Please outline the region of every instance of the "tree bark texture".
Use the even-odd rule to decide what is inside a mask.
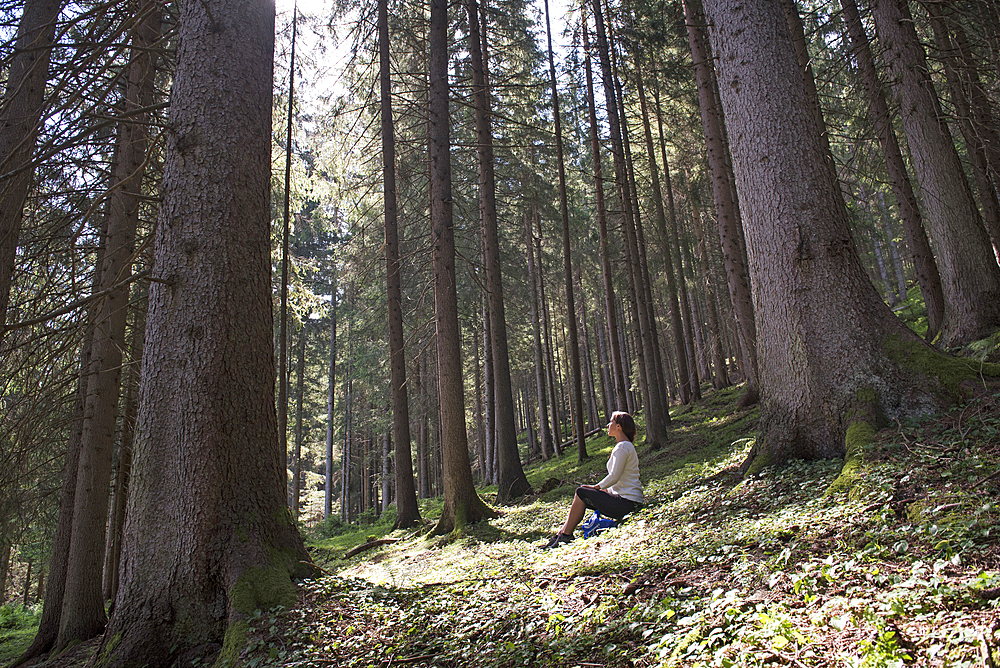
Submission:
[[[909,414],[931,410],[935,403],[902,366],[890,359],[885,347],[891,339],[921,347],[915,335],[892,314],[872,285],[854,249],[839,188],[824,161],[824,148],[811,127],[805,92],[780,5],[762,0],[707,0],[705,5],[718,66],[719,84],[746,231],[758,327],[758,353],[761,364],[762,410],[757,448],[760,464],[779,464],[791,458],[837,457],[845,455],[845,414],[864,391],[871,391],[880,412],[887,415]]]
[[[474,486],[468,452],[465,418],[463,378],[455,276],[455,249],[451,179],[447,33],[448,29],[447,0],[431,0],[429,39],[429,151],[431,175],[431,242],[433,257],[436,332],[438,361],[438,386],[443,474],[444,506],[435,533],[449,533],[481,519],[497,516],[479,497]]]
[[[110,666],[167,666],[223,652],[236,653],[250,612],[295,601],[293,578],[310,574],[309,558],[287,508],[275,407],[270,278],[270,148],[274,5],[262,0],[192,0],[179,3],[179,47],[172,91],[161,208],[155,242],[155,282],[150,291],[133,486],[125,532],[122,584],[100,653]]]
[[[893,79],[893,88],[900,102],[900,113],[914,167],[922,194],[927,229],[933,243],[944,295],[945,307],[941,338],[943,344],[949,346],[962,345],[987,334],[1000,325],[1000,270],[971,192],[927,70],[926,57],[917,37],[907,6],[903,0],[874,0],[873,12],[879,39],[884,48],[884,57]]]

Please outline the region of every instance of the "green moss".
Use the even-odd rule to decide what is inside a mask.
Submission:
[[[240,620],[230,624],[226,631],[223,642],[222,648],[212,668],[230,668],[236,666],[238,662],[240,653],[246,645],[249,626],[246,621]]]
[[[858,402],[875,403],[879,400],[877,394],[873,387],[865,387],[858,390],[856,395]]]
[[[99,668],[108,665],[112,654],[121,640],[122,634],[119,632],[110,638],[104,646],[94,663],[95,668]]]
[[[851,499],[855,485],[859,478],[859,472],[864,463],[863,452],[874,441],[875,431],[872,425],[864,421],[856,420],[849,425],[846,433],[845,442],[846,451],[844,464],[839,475],[828,487],[825,494],[829,496],[846,492]]]
[[[745,477],[752,477],[757,475],[771,464],[771,457],[769,452],[765,451],[758,451],[747,471]]]
[[[271,550],[270,563],[266,566],[257,566],[249,568],[241,575],[237,582],[230,590],[229,595],[231,607],[242,614],[248,615],[257,609],[266,610],[279,605],[288,606],[295,602],[297,595],[295,585],[291,582],[290,554],[280,550]]]
[[[1000,376],[1000,365],[984,363],[978,361],[949,357],[918,341],[904,342],[897,336],[890,336],[885,343],[885,348],[891,359],[899,364],[924,376],[937,379],[953,399],[962,395],[961,383],[977,380],[982,375],[994,377]]]

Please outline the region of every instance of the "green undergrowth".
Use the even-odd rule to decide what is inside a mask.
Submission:
[[[7,603],[0,606],[0,666],[8,664],[21,655],[29,646],[37,630],[41,614],[41,605],[24,607],[19,603]]]
[[[298,605],[252,619],[245,666],[635,666],[777,666],[881,668],[1000,665],[1000,510],[1000,394],[985,396],[947,413],[878,432],[855,453],[850,494],[829,489],[842,470],[843,461],[798,462],[742,480],[737,471],[752,445],[755,411],[737,411],[738,389],[709,395],[701,405],[674,410],[670,444],[654,452],[636,438],[648,505],[617,529],[546,552],[538,547],[563,519],[575,485],[599,480],[611,445],[606,435],[589,440],[590,459],[579,465],[573,453],[525,469],[534,488],[548,490],[502,509],[502,518],[470,527],[458,541],[431,538],[425,529],[391,533],[391,522],[313,542],[313,555],[328,576],[302,583]],[[345,560],[342,553],[375,535],[401,539]],[[435,507],[423,506],[424,517],[433,522]]]

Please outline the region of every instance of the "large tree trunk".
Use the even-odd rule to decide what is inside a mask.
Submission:
[[[448,533],[485,518],[496,517],[496,513],[481,500],[474,487],[468,451],[456,284],[454,225],[452,215],[453,204],[451,188],[450,134],[447,37],[448,21],[446,0],[432,0],[430,8],[429,52],[429,152],[431,171],[431,242],[433,254],[436,334],[438,358],[438,390],[441,418],[441,438],[443,461],[444,505],[435,533]]]
[[[396,190],[395,165],[396,153],[391,98],[390,53],[387,0],[378,0],[378,22],[380,61],[381,122],[385,231],[385,251],[387,278],[387,301],[389,336],[391,394],[393,417],[393,439],[395,450],[397,513],[394,528],[408,527],[421,522],[413,477],[411,446],[402,307],[401,268],[399,254],[398,216]]]
[[[921,191],[928,233],[933,243],[944,294],[945,308],[941,334],[943,344],[949,346],[964,344],[987,334],[1000,325],[1000,270],[975,203],[928,73],[925,55],[917,37],[905,0],[876,0],[873,4],[873,13],[880,40],[885,48],[884,57],[893,76],[893,87],[900,101],[901,117]]]
[[[887,171],[906,236],[918,283],[921,289],[928,315],[928,339],[932,340],[940,330],[944,315],[944,298],[936,261],[929,245],[918,205],[892,123],[890,112],[878,77],[870,47],[855,0],[840,0],[845,20],[862,81],[868,96],[870,111],[885,158]]]
[[[98,635],[103,631],[107,620],[102,586],[114,445],[121,383],[122,352],[125,348],[126,318],[139,213],[141,187],[147,161],[148,137],[144,111],[152,104],[155,63],[151,50],[160,33],[160,5],[135,4],[140,21],[133,35],[128,80],[119,124],[113,186],[108,196],[107,222],[104,253],[101,261],[99,291],[107,295],[95,305],[94,331],[84,404],[79,465],[59,633],[56,643],[57,650]]]
[[[494,171],[494,159],[490,118],[491,112],[487,85],[486,62],[480,37],[478,4],[476,0],[466,0],[477,143],[480,207],[486,264],[487,294],[492,332],[497,438],[498,489],[497,500],[501,503],[508,503],[531,492],[531,487],[523,471],[517,446],[506,323],[501,270],[496,205],[496,189]]]
[[[126,526],[121,589],[99,654],[109,666],[165,666],[209,658],[221,649],[230,657],[240,651],[251,612],[296,600],[291,578],[310,574],[309,558],[287,508],[275,409],[270,288],[270,147],[274,4],[260,0],[189,0],[179,3],[179,49],[170,107],[171,138],[165,151],[164,194],[154,246],[157,283],[151,288],[134,481]]]
[[[730,295],[736,322],[736,332],[743,363],[741,368],[747,387],[744,404],[756,403],[760,384],[757,354],[757,326],[750,287],[749,270],[742,237],[743,231],[734,194],[733,180],[717,97],[718,91],[704,37],[705,20],[694,4],[695,0],[685,0],[684,7],[689,43],[694,64],[703,129],[706,141],[719,234]]]
[[[917,337],[895,317],[876,292],[858,258],[851,239],[846,208],[825,161],[823,144],[812,129],[805,92],[780,5],[764,0],[706,0],[714,54],[718,55],[719,89],[730,135],[734,170],[746,228],[759,335],[758,344],[762,384],[762,414],[753,465],[780,464],[791,458],[843,457],[850,410],[862,401],[884,415],[911,414],[931,409],[935,404],[916,373],[889,356],[888,345],[929,353]]]
[[[24,206],[33,173],[31,161],[45,103],[45,91],[57,19],[63,2],[59,0],[26,0],[20,22],[13,52],[7,65],[6,84],[0,108],[0,218],[0,324],[5,324],[11,283]]]

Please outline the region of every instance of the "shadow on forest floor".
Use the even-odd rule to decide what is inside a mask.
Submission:
[[[571,456],[530,466],[526,472],[536,488],[550,478],[568,482],[524,504],[505,508],[502,518],[472,528],[455,540],[428,539],[415,531],[399,542],[342,562],[337,551],[319,547],[315,553],[331,576],[303,584],[301,605],[266,617],[253,633],[247,657],[264,665],[562,666],[567,665],[636,666],[977,666],[1000,660],[1000,549],[997,539],[1000,528],[1000,393],[982,397],[950,412],[884,430],[863,454],[864,462],[849,493],[828,493],[843,461],[798,462],[742,480],[736,472],[751,444],[756,411],[735,412],[738,390],[709,394],[701,404],[675,413],[670,444],[657,451],[638,446],[649,505],[618,529],[550,551],[538,550],[543,538],[562,522],[575,482],[599,479],[610,447],[606,437],[589,442],[592,458],[579,466]]]

